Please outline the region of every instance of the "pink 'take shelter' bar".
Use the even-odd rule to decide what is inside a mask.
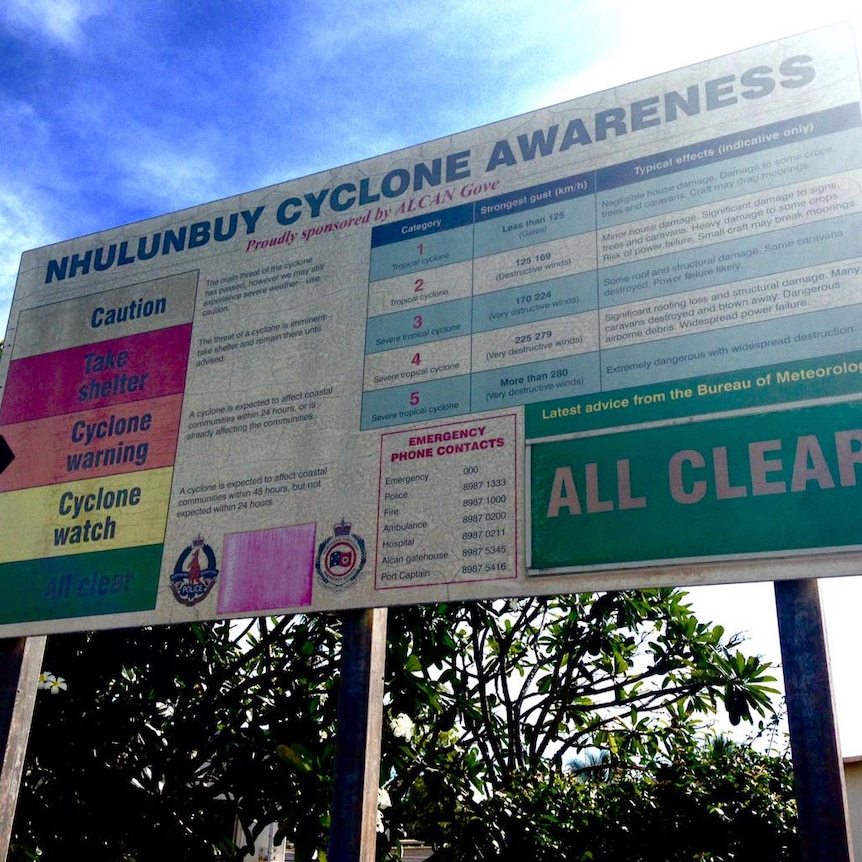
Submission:
[[[0,425],[11,424],[86,410],[183,393],[190,346],[191,323],[173,327],[15,360],[10,365],[0,416]]]

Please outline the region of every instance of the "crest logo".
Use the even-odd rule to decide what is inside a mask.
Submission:
[[[177,601],[189,607],[197,604],[207,597],[216,581],[219,573],[214,552],[200,535],[179,555],[170,579],[171,588]]]
[[[333,525],[333,535],[319,545],[315,561],[315,567],[318,575],[324,585],[336,591],[341,591],[350,587],[360,579],[367,560],[365,544],[360,536],[351,532],[353,526],[342,518],[341,523]]]

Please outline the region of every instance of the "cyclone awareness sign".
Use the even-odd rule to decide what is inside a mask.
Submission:
[[[23,254],[0,372],[0,591],[0,633],[5,636],[279,613],[629,587],[859,572],[862,526],[858,518],[862,477],[862,214],[862,119],[854,33],[840,26],[791,37],[401,151]]]

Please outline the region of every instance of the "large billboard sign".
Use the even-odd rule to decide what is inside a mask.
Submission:
[[[590,589],[858,572],[861,561],[862,334],[862,121],[854,37],[847,27],[835,27],[790,38],[388,155],[23,254],[0,373],[0,432],[12,459],[0,476],[0,635]]]

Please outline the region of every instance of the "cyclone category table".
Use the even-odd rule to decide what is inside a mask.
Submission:
[[[361,428],[373,429],[688,378],[818,356],[854,357],[862,324],[862,233],[857,201],[862,172],[859,104],[853,103],[670,150],[372,228]]]

